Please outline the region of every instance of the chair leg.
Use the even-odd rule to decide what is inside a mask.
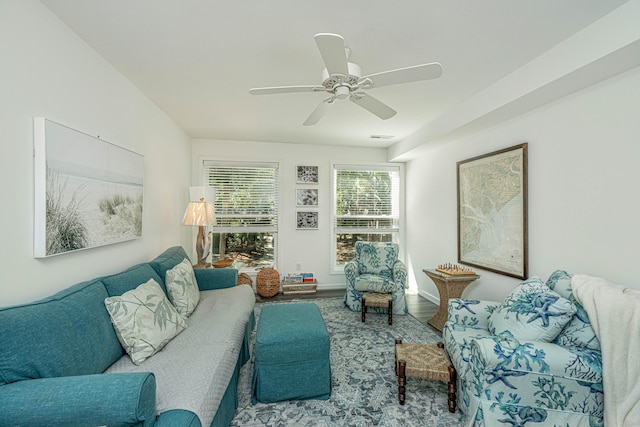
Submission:
[[[395,352],[394,356],[395,364],[394,362],[395,369],[395,373],[397,377],[398,375],[398,366],[397,351],[397,347],[398,345],[402,345],[402,340],[400,339],[396,339],[395,341],[394,354]]]
[[[448,384],[448,406],[449,412],[454,413],[456,408],[456,378],[457,374],[455,369],[453,365],[449,365],[448,370],[449,370],[450,380]]]
[[[404,405],[406,397],[406,375],[405,371],[406,367],[406,360],[401,360],[397,362],[398,372],[398,396],[400,405]]]
[[[393,301],[390,299],[388,303],[388,324],[391,325],[392,325],[393,313]]]
[[[361,314],[361,321],[364,322],[365,322],[366,313],[367,309],[366,306],[366,302],[364,296],[362,297]]]

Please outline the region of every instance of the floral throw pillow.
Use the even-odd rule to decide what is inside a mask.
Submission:
[[[574,304],[553,291],[538,278],[528,280],[519,286],[507,296],[503,302],[489,317],[489,330],[493,335],[508,336],[520,340],[542,341],[549,342],[553,341],[572,318],[576,312],[576,308]]]
[[[179,314],[186,318],[192,314],[198,304],[200,295],[193,268],[189,260],[185,258],[184,260],[166,272],[165,282],[169,298]]]
[[[105,303],[118,337],[123,347],[129,355],[134,364],[139,365],[154,354],[159,351],[173,338],[185,329],[187,325],[185,320],[175,309],[167,299],[159,284],[151,278],[149,281],[119,296],[105,298]]]

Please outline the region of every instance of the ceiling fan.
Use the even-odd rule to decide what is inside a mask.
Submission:
[[[403,68],[362,76],[360,66],[347,61],[351,50],[344,45],[344,38],[340,35],[328,33],[321,33],[314,36],[317,45],[326,67],[322,73],[322,83],[318,85],[284,86],[257,88],[250,89],[248,93],[256,95],[302,92],[325,92],[331,95],[320,103],[305,121],[303,125],[307,126],[316,124],[336,101],[348,98],[351,101],[382,119],[388,119],[397,114],[395,110],[368,94],[365,90],[386,86],[411,82],[439,78],[443,72],[440,64],[436,62]]]

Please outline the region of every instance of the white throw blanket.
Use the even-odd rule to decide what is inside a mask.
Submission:
[[[604,420],[607,427],[640,426],[640,290],[627,288],[623,286],[610,283],[600,278],[577,274],[573,276],[571,283],[573,295],[586,311],[601,345],[603,368],[603,380],[605,413]]]

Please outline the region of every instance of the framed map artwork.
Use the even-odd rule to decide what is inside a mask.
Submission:
[[[527,143],[518,145],[462,161],[457,163],[458,233],[458,262],[501,274],[522,279],[527,278],[528,272],[527,192]]]

